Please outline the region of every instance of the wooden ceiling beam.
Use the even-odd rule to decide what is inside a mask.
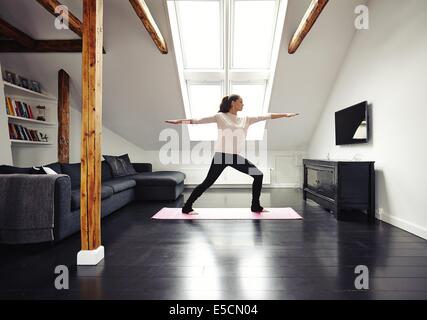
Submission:
[[[129,0],[135,12],[140,19],[153,40],[155,44],[162,54],[168,54],[168,48],[166,43],[154,19],[151,14],[149,9],[144,0]]]
[[[11,40],[0,40],[0,53],[82,53],[82,39],[71,39],[69,40],[35,40],[35,45],[30,48],[25,48],[15,41]],[[105,50],[103,50],[103,54],[106,54]]]
[[[70,12],[68,12],[69,18],[69,28],[81,38],[83,34],[83,25],[81,21],[73,14]],[[57,7],[62,5],[59,1],[55,0],[35,0],[49,12],[56,17],[60,15],[54,11]]]
[[[7,53],[5,52],[28,53],[82,53],[82,39],[74,39],[72,40],[35,40],[34,46],[30,48],[25,47],[19,44],[18,42],[10,40],[4,40],[0,41],[0,52]]]
[[[35,44],[35,40],[31,37],[26,34],[13,26],[6,21],[0,18],[0,34],[8,39],[12,40],[16,42],[21,46],[26,48],[30,48],[34,46]]]
[[[81,38],[82,38],[83,34],[83,24],[75,15],[70,12],[68,12],[69,17],[69,21],[68,21],[70,29]],[[55,12],[56,7],[63,5],[58,1],[56,0],[35,0],[49,12],[56,17],[60,14]],[[102,49],[104,55],[106,52],[104,48]],[[57,51],[60,52],[62,51]],[[68,51],[63,51],[66,52]]]
[[[329,0],[312,0],[312,1],[302,20],[289,45],[288,50],[289,54],[294,54],[297,50],[303,41],[306,36],[310,31],[316,21],[327,4]]]

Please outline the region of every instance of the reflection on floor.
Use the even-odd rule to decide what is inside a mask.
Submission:
[[[164,206],[181,207],[191,190],[186,190],[184,196],[172,203],[134,203],[102,220],[102,237],[106,252],[105,260],[97,267],[76,267],[76,255],[79,250],[80,238],[79,233],[53,246],[49,244],[28,246],[0,246],[0,299],[30,298],[35,299],[261,299],[427,299],[427,241],[384,223],[369,225],[361,219],[339,222],[329,213],[311,201],[303,202],[301,189],[263,189],[261,204],[266,207],[291,207],[302,216],[304,220],[285,220],[241,221],[227,220],[181,221],[150,220],[151,216]],[[211,189],[200,198],[195,207],[244,207],[250,204],[250,189]],[[69,268],[69,290],[56,290],[54,268],[62,264]],[[369,290],[357,290],[354,283],[356,278],[355,269],[357,265],[366,265],[369,269]]]

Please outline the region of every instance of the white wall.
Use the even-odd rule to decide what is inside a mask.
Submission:
[[[427,150],[425,146],[425,140],[427,136],[427,89],[427,0],[373,0],[368,3],[370,12],[370,29],[357,32],[312,139],[308,152],[311,158],[325,158],[329,152],[331,158],[350,159],[356,156],[364,160],[376,160],[376,191],[377,207],[380,219],[427,239],[427,208],[425,204],[425,182],[427,178],[427,171],[423,169],[427,161]],[[367,145],[339,147],[335,146],[334,125],[334,112],[367,99],[371,105],[371,119],[372,137]]]
[[[12,165],[12,157],[10,141],[9,137],[8,122],[7,115],[5,109],[5,100],[4,89],[3,78],[4,77],[0,76],[0,109],[1,107],[0,114],[0,164]],[[0,63],[0,75],[2,74],[2,68]]]
[[[144,150],[129,142],[105,127],[102,127],[102,155],[120,155],[128,153],[132,161],[137,162],[144,162],[145,159],[144,154]],[[80,162],[81,149],[80,151],[81,143],[81,112],[71,107],[70,120],[70,163],[75,163]]]

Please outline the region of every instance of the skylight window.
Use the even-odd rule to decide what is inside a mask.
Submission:
[[[182,57],[185,69],[200,68],[212,68],[219,69],[223,67],[222,62],[222,42],[221,26],[222,22],[221,5],[220,1],[176,1],[175,5],[179,27],[180,38],[182,49]]]
[[[276,7],[277,1],[273,0],[259,1],[235,0],[232,12],[233,22],[232,26],[233,30],[232,50],[233,52],[232,68],[241,68],[256,69],[261,68],[268,69],[270,65],[277,9]]]
[[[217,112],[222,97],[233,93],[241,95],[245,106],[241,113],[248,115],[260,115],[268,112],[272,87],[288,0],[167,0],[168,9],[186,117],[195,118],[213,115]],[[188,125],[190,139],[194,141],[216,140],[216,124]],[[250,127],[247,140],[262,140],[265,124],[261,122]]]

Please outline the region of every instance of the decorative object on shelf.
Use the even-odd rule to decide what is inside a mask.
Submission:
[[[19,85],[24,88],[27,89],[29,89],[29,83],[28,79],[21,76],[19,76],[19,83],[20,83]]]
[[[49,142],[48,139],[48,138],[47,134],[40,133],[42,143],[43,142]]]
[[[14,84],[18,84],[17,78],[15,74],[9,71],[5,71],[5,80],[10,83]]]
[[[34,80],[31,80],[31,90],[36,92],[41,93],[41,88],[40,83]]]
[[[38,111],[37,118],[37,120],[42,121],[46,121],[46,108],[47,107],[43,106],[40,105],[36,107]]]

